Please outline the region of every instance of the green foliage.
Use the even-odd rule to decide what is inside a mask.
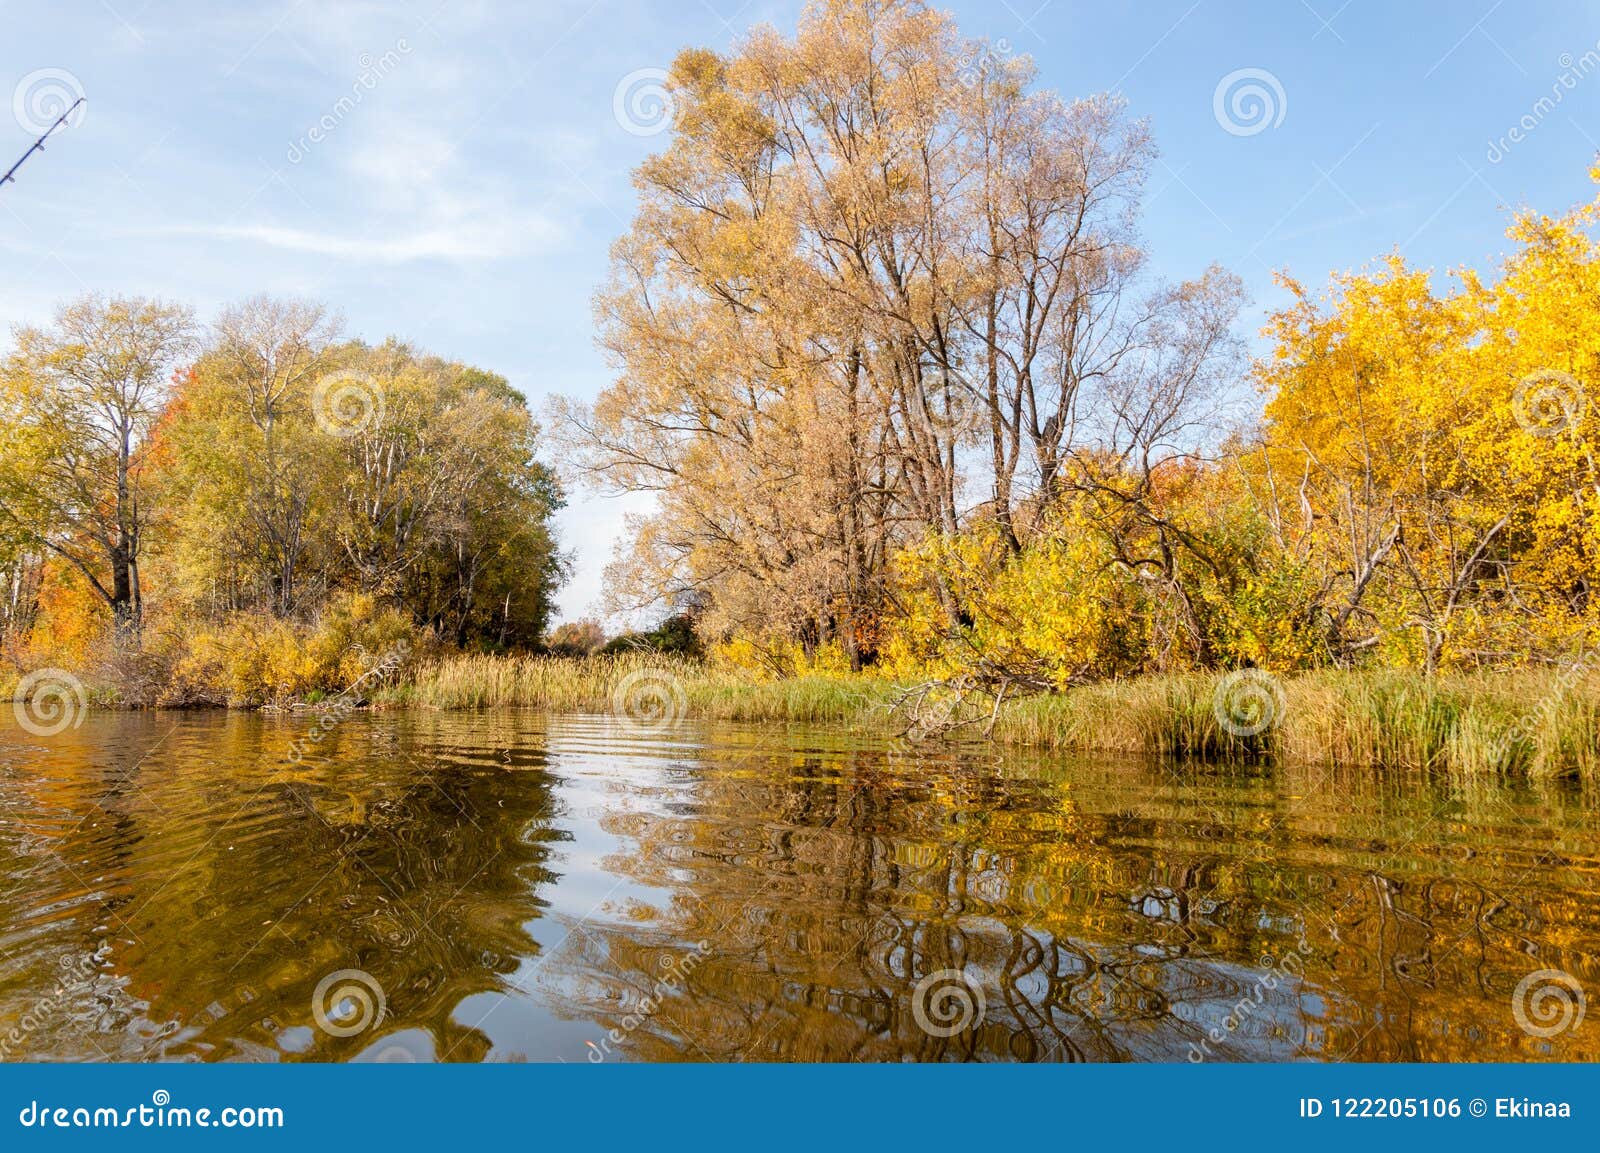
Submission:
[[[89,298],[62,308],[50,329],[19,329],[17,350],[0,368],[0,561],[15,592],[0,624],[18,663],[74,667],[125,703],[274,703],[342,689],[354,668],[345,651],[376,650],[401,638],[496,652],[538,646],[564,566],[549,523],[564,499],[552,471],[538,459],[539,430],[522,398],[501,375],[427,355],[393,339],[377,346],[337,339],[337,323],[312,302],[257,298],[223,311],[195,356],[189,311],[151,301]]]
[[[698,656],[702,651],[693,620],[682,613],[668,618],[651,631],[625,633],[611,640],[599,649],[600,655],[619,655],[638,651],[677,655]]]

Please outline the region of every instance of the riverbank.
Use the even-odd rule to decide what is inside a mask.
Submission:
[[[1063,693],[1006,700],[995,714],[972,712],[972,723],[951,735],[980,738],[992,719],[993,740],[1038,748],[1218,760],[1273,759],[1310,763],[1364,764],[1473,774],[1510,772],[1539,777],[1573,775],[1600,780],[1600,677],[1591,669],[1450,675],[1431,677],[1404,671],[1326,671],[1276,679],[1264,673],[1188,674],[1104,682]],[[648,725],[681,716],[748,722],[828,724],[901,735],[910,723],[893,705],[909,686],[870,676],[813,676],[765,680],[687,660],[635,655],[617,658],[453,657],[430,662],[374,694],[377,705],[456,709],[517,706],[564,712],[638,713]]]
[[[253,700],[228,698],[233,706],[345,711],[355,708],[465,710],[511,707],[615,715],[647,731],[663,731],[680,718],[824,726],[907,741],[984,740],[1025,747],[1179,759],[1361,765],[1473,775],[1509,774],[1548,779],[1569,776],[1600,782],[1600,670],[1584,663],[1557,670],[1425,675],[1399,670],[1313,672],[1279,678],[1258,670],[1142,677],[1084,685],[1063,693],[1008,698],[994,709],[992,696],[954,694],[871,675],[815,674],[777,678],[682,657],[643,652],[583,658],[463,655],[386,658],[338,688]],[[18,718],[32,712],[35,732],[69,723],[74,709],[139,706],[92,679],[47,668],[16,683],[31,702],[17,705]],[[221,692],[190,695],[187,704],[221,703]]]

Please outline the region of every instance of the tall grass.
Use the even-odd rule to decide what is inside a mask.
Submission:
[[[1004,740],[1035,746],[1232,760],[1263,756],[1290,762],[1361,764],[1467,773],[1519,772],[1532,776],[1600,775],[1600,681],[1593,677],[1574,681],[1557,674],[1534,672],[1428,676],[1402,671],[1312,673],[1281,680],[1272,723],[1257,736],[1237,737],[1223,727],[1216,712],[1220,677],[1202,674],[1134,679],[1084,687],[1062,695],[1027,698],[1003,708],[995,735]]]
[[[410,680],[384,690],[377,700],[383,705],[408,704],[441,709],[523,706],[558,712],[614,712],[622,703],[616,698],[630,676],[672,679],[681,690],[688,714],[709,719],[849,725],[865,721],[870,712],[884,719],[893,685],[878,679],[811,676],[779,680],[765,680],[711,668],[691,659],[641,654],[574,659],[539,656],[502,657],[482,656],[449,657],[421,666]]]
[[[1540,777],[1574,774],[1600,778],[1600,678],[1541,672],[1447,675],[1430,678],[1404,671],[1311,673],[1275,682],[1270,723],[1258,735],[1237,736],[1220,722],[1217,705],[1221,676],[1200,673],[1105,682],[1064,693],[1011,700],[999,711],[992,736],[1002,742],[1035,747],[1220,760],[1267,757],[1288,762],[1361,764],[1467,773],[1515,772]],[[384,690],[379,702],[445,709],[523,706],[558,712],[612,712],[619,686],[631,675],[663,674],[675,683],[688,716],[754,722],[827,724],[874,732],[901,731],[889,708],[899,686],[875,677],[812,676],[766,681],[684,659],[640,654],[579,660],[538,657],[453,656],[425,665],[407,682]]]

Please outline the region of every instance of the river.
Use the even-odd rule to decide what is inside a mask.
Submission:
[[[644,733],[613,719],[511,712],[354,714],[307,746],[313,718],[240,713],[95,713],[52,737],[0,721],[0,1057],[9,1060],[893,1061],[1600,1060],[1600,1010],[1585,1016],[1585,991],[1600,989],[1600,805],[1576,785],[1461,782],[1358,768],[1176,765],[870,739],[811,729],[690,723]]]

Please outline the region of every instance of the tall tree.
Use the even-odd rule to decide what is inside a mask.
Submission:
[[[1130,430],[1161,452],[1204,403],[1201,386],[1216,385],[1239,290],[1220,271],[1175,289],[1147,284],[1132,217],[1152,150],[1146,128],[1109,97],[1071,102],[1033,88],[1029,62],[959,36],[949,18],[914,0],[831,0],[808,5],[793,38],[760,28],[728,55],[687,50],[670,72],[676,116],[671,146],[639,167],[640,211],[614,249],[611,281],[596,299],[601,332],[619,375],[591,409],[567,407],[563,423],[579,464],[605,485],[657,492],[661,505],[614,576],[635,604],[693,597],[707,629],[840,642],[856,666],[869,657],[888,598],[887,566],[896,550],[930,533],[952,536],[976,515],[997,520],[1013,553],[1068,484],[1076,455],[1100,454]],[[961,608],[937,569],[929,577],[950,626],[960,624]],[[1178,401],[1175,412],[1131,413],[1135,397]]]
[[[111,610],[120,636],[137,633],[142,605],[140,562],[150,516],[145,467],[152,432],[167,399],[173,370],[192,348],[193,322],[189,309],[143,298],[87,296],[60,309],[50,327],[17,329],[15,350],[2,367],[6,429],[0,447],[0,509],[14,533],[70,563]]]
[[[181,411],[174,412],[168,433],[179,444],[172,481],[183,492],[184,525],[200,529],[205,544],[207,599],[215,608],[234,609],[257,604],[264,595],[274,613],[285,617],[303,607],[303,585],[316,543],[317,493],[327,482],[327,442],[313,435],[313,395],[318,382],[335,370],[339,321],[316,302],[258,296],[225,308],[213,325],[206,349],[181,389]]]

